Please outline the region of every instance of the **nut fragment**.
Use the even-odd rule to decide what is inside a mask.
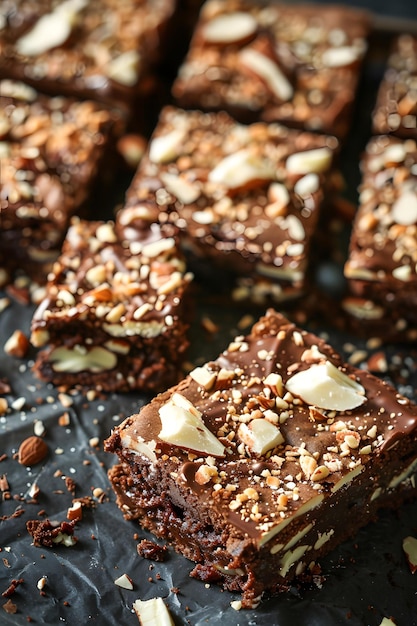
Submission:
[[[241,62],[261,78],[266,84],[272,93],[280,100],[285,102],[291,99],[294,92],[291,84],[285,75],[274,61],[260,52],[250,48],[246,48],[239,54]]]
[[[48,446],[44,440],[37,436],[33,435],[24,440],[21,444],[18,451],[18,460],[22,465],[31,466],[40,462],[48,455]]]
[[[405,554],[412,574],[414,574],[417,570],[417,538],[411,536],[407,536],[403,541],[402,546]]]
[[[227,188],[232,189],[236,189],[247,186],[252,182],[258,180],[273,180],[275,176],[274,168],[271,163],[261,159],[255,155],[248,149],[242,149],[222,159],[209,174],[209,181],[223,185]]]
[[[26,355],[29,348],[29,341],[25,334],[20,330],[15,330],[6,342],[4,346],[4,350],[8,355],[19,358],[24,358]]]
[[[127,574],[123,574],[114,581],[116,585],[125,589],[131,590],[133,589],[133,585],[132,580]]]
[[[210,43],[219,44],[227,44],[241,42],[245,40],[256,32],[257,28],[257,23],[255,18],[249,13],[237,11],[228,14],[224,14],[216,16],[205,24],[203,30],[203,35],[205,40]]]
[[[251,421],[248,425],[243,423],[239,425],[238,435],[242,442],[246,444],[251,451],[255,454],[263,455],[270,450],[283,443],[284,439],[278,427],[273,424],[269,421],[265,419],[259,418]]]

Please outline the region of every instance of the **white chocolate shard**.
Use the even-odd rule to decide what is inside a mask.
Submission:
[[[181,394],[175,393],[170,400],[159,409],[159,413],[162,425],[162,429],[158,435],[159,439],[173,445],[217,457],[221,457],[225,456],[225,447],[213,434],[205,425],[197,408]]]
[[[319,173],[325,171],[330,167],[332,160],[332,150],[325,146],[323,147],[309,150],[291,154],[286,161],[286,169],[291,174],[303,175],[311,173]]]
[[[366,401],[365,390],[360,384],[353,380],[328,361],[318,364],[314,364],[307,369],[299,372],[287,380],[286,386],[287,390],[292,394],[299,397],[306,403],[323,409],[344,411],[353,409],[359,407]]]
[[[50,13],[44,15],[34,24],[33,28],[19,39],[16,44],[17,50],[22,56],[35,56],[40,55],[54,48],[63,44],[69,37],[73,28],[77,21],[77,13],[87,4],[87,0],[67,0],[59,5]]]
[[[284,442],[284,439],[278,427],[273,424],[269,421],[262,418],[252,420],[249,424],[240,424],[238,431],[238,436],[248,447],[253,453],[262,455]]]
[[[137,599],[133,604],[133,608],[140,622],[141,626],[174,626],[174,623],[168,609],[160,596],[144,601]]]
[[[284,74],[273,60],[256,50],[249,48],[245,48],[240,52],[239,56],[242,63],[261,78],[266,84],[272,93],[280,100],[285,102],[291,99],[294,93],[292,85]]]
[[[184,139],[185,134],[183,129],[175,129],[168,133],[152,139],[149,148],[149,158],[154,163],[168,163],[181,155],[181,145]]]
[[[230,154],[217,164],[215,168],[210,172],[208,178],[210,182],[223,185],[227,188],[232,189],[243,187],[253,181],[260,180],[273,180],[275,177],[274,167],[269,162],[262,160],[247,149],[243,149],[233,154]]]
[[[237,11],[232,13],[219,15],[215,17],[206,23],[203,28],[203,35],[206,42],[217,44],[226,44],[235,43],[246,39],[255,33],[258,27],[256,19],[249,13]]]

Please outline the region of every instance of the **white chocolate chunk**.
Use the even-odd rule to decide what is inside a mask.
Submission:
[[[267,85],[271,92],[277,96],[280,100],[285,102],[291,99],[293,95],[293,87],[285,75],[274,61],[260,52],[250,48],[246,48],[241,51],[239,55],[241,62],[261,78]]]
[[[270,163],[262,160],[254,155],[250,150],[243,149],[233,154],[230,154],[217,164],[215,168],[210,172],[208,178],[210,182],[223,185],[228,188],[232,189],[244,186],[255,180],[273,180],[275,176],[274,169]]]
[[[166,606],[161,597],[157,597],[145,601],[137,600],[133,603],[133,608],[140,622],[141,626],[174,626],[174,623]]]
[[[17,51],[24,56],[36,56],[44,53],[64,43],[68,39],[77,20],[77,13],[86,5],[88,0],[67,0],[59,5],[50,13],[44,15],[34,24],[33,28],[20,38],[16,43]]]
[[[181,153],[181,146],[185,135],[184,130],[180,129],[175,129],[167,134],[152,139],[149,148],[149,158],[154,163],[167,163],[178,157]]]
[[[83,371],[100,372],[112,369],[117,365],[117,357],[114,353],[99,346],[83,350],[76,346],[73,350],[65,347],[55,348],[49,356],[54,371],[59,372],[77,373]]]
[[[269,421],[265,419],[260,418],[252,420],[249,424],[240,424],[238,431],[238,436],[248,447],[253,453],[261,455],[265,454],[266,452],[283,443],[284,439],[278,427],[273,424]]]
[[[161,440],[176,446],[218,457],[223,457],[225,454],[225,449],[223,445],[205,425],[201,417],[201,413],[182,395],[175,393],[169,401],[159,409],[159,413],[162,425],[162,428],[158,436]]]
[[[290,378],[286,384],[286,388],[295,396],[299,396],[306,403],[323,409],[344,411],[356,408],[361,405],[366,401],[365,392],[364,388],[358,383],[350,378],[328,361],[324,363],[318,364],[314,364],[309,368],[299,372]]]
[[[257,21],[251,14],[239,11],[233,12],[234,13],[218,15],[205,24],[203,28],[203,36],[207,42],[216,44],[227,44],[244,40],[256,32],[257,28]]]
[[[296,153],[291,154],[286,161],[286,169],[291,174],[297,174],[301,175],[315,172],[318,173],[327,170],[331,164],[332,158],[332,152],[329,147],[323,147]]]

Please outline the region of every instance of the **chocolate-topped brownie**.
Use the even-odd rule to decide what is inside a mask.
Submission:
[[[404,140],[386,135],[372,137],[367,145],[361,162],[362,176],[359,199],[360,205],[353,226],[348,257],[344,270],[348,282],[350,294],[343,306],[353,318],[357,320],[359,325],[381,327],[380,333],[393,337],[397,331],[406,338],[413,339],[417,337],[417,146],[415,138]]]
[[[149,91],[149,78],[153,75],[154,67],[164,50],[164,33],[175,9],[175,0],[61,0],[7,0],[0,6],[0,21],[7,27],[0,29],[0,76],[27,81],[38,89],[55,95],[60,94],[93,99],[130,108],[135,100]]]
[[[237,336],[215,360],[194,369],[181,383],[161,394],[114,429],[104,445],[107,451],[118,454],[120,462],[108,472],[125,519],[136,519],[143,527],[168,540],[178,551],[197,563],[191,575],[206,581],[218,581],[231,591],[243,591],[243,607],[255,607],[264,593],[282,592],[298,581],[308,581],[317,571],[317,560],[374,518],[381,507],[398,507],[405,498],[417,495],[417,407],[386,383],[367,372],[346,364],[333,348],[318,337],[295,326],[271,308],[253,327],[248,337]]]
[[[376,102],[372,117],[373,127],[374,132],[380,134],[391,133],[398,136],[417,139],[417,36],[409,34],[401,34],[394,39],[384,75],[379,88]]]
[[[202,113],[169,106],[163,109],[145,155],[129,188],[126,199],[127,205],[145,200],[157,201],[160,211],[159,219],[176,225],[181,233],[182,242],[195,268],[208,267],[207,274],[237,277],[236,297],[260,301],[265,296],[280,301],[299,296],[304,290],[312,240],[317,225],[323,197],[338,146],[337,138],[287,128],[277,124],[256,123],[249,125],[238,124],[225,112]]]
[[[181,364],[188,346],[187,333],[189,320],[186,315],[185,296],[192,276],[186,272],[182,256],[178,249],[175,230],[168,225],[160,226],[157,222],[158,208],[151,205],[142,205],[119,211],[116,221],[85,221],[74,218],[64,242],[62,253],[48,278],[46,296],[37,309],[32,320],[31,341],[35,347],[42,348],[35,361],[34,371],[43,380],[68,388],[75,386],[105,391],[127,391],[135,389],[146,392],[155,392],[175,383],[181,376]]]
[[[0,265],[12,273],[16,270],[22,270],[39,283],[44,283],[52,261],[58,256],[71,216],[82,211],[101,170],[112,151],[111,145],[122,131],[124,122],[119,113],[91,101],[77,101],[69,98],[44,96],[25,83],[5,79],[0,81],[0,148],[1,152],[0,237]]]
[[[361,10],[340,5],[290,4],[245,0],[208,1],[203,6],[188,52],[173,84],[172,92],[177,104],[182,107],[209,110],[225,110],[241,121],[247,122],[256,120],[277,121],[288,125],[345,137],[350,127],[351,116],[371,23],[369,15]]]

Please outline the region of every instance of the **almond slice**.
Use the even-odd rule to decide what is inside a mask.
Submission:
[[[88,0],[67,0],[59,5],[50,13],[44,15],[34,24],[33,28],[29,31],[17,41],[16,46],[19,53],[24,56],[35,56],[40,55],[54,48],[63,44],[68,38],[77,20],[77,13],[87,4]]]
[[[275,177],[275,173],[271,163],[262,160],[254,155],[249,149],[242,149],[235,153],[229,155],[217,164],[217,166],[209,173],[208,180],[214,183],[221,184],[230,189],[235,189],[244,186],[253,181],[259,180],[273,180]]]
[[[170,132],[152,139],[149,148],[149,159],[154,163],[168,163],[181,155],[181,145],[184,139],[185,133],[183,129],[175,129]]]
[[[351,64],[358,60],[362,56],[362,52],[360,48],[352,46],[342,46],[338,47],[333,47],[329,48],[323,52],[321,60],[325,67],[333,68],[346,66]]]
[[[135,85],[138,79],[140,62],[141,60],[140,54],[135,49],[124,53],[112,59],[106,67],[105,72],[109,78],[123,85],[130,86]]]
[[[195,202],[200,197],[200,190],[198,186],[194,185],[180,176],[166,172],[162,172],[160,175],[161,180],[168,192],[176,196],[179,201],[185,205]]]
[[[287,380],[286,386],[287,390],[292,394],[299,397],[308,404],[323,409],[344,411],[356,408],[361,405],[366,401],[365,390],[361,385],[342,372],[330,362],[328,361],[318,364],[314,364],[307,369],[299,372]]]
[[[291,84],[285,75],[274,61],[258,51],[251,48],[246,48],[240,52],[239,56],[242,63],[261,78],[266,84],[272,93],[281,101],[285,102],[291,99],[294,92]]]
[[[254,34],[258,27],[256,19],[249,13],[238,11],[231,13],[218,15],[206,23],[202,30],[203,35],[206,42],[216,44],[227,44],[239,42],[246,40]]]
[[[412,536],[408,536],[404,538],[402,545],[405,554],[412,574],[417,573],[417,538]]]
[[[286,161],[286,169],[291,174],[303,175],[311,173],[318,173],[327,170],[331,164],[332,158],[332,150],[325,146],[324,147],[291,154]]]

